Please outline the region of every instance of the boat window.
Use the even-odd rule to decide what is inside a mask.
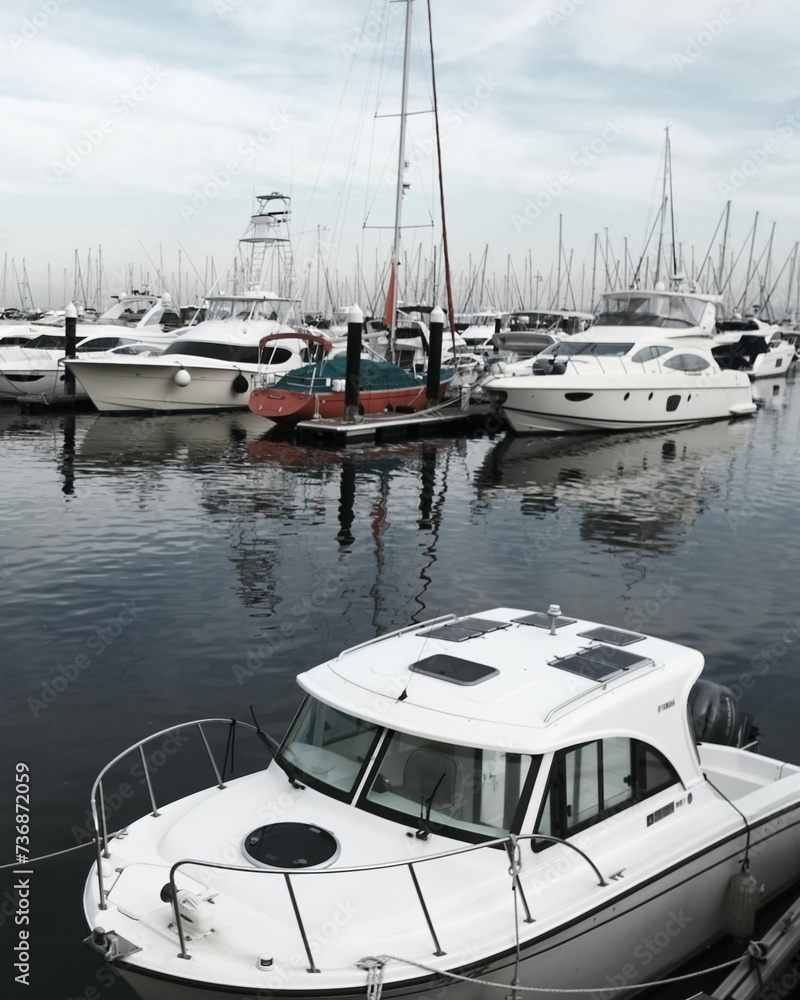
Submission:
[[[629,807],[680,781],[676,771],[659,751],[639,740],[617,737],[587,743],[555,753],[541,811],[533,832],[564,839]],[[538,851],[550,846],[549,842],[532,841],[533,849]]]
[[[77,344],[77,349],[83,352],[98,352],[110,350],[116,347],[125,345],[132,342],[115,337],[102,337],[87,341]]]
[[[337,798],[349,800],[371,755],[381,729],[376,725],[341,712],[312,698],[306,698],[281,747],[280,754],[298,774],[299,778],[315,788]]]
[[[25,348],[38,349],[61,349],[65,347],[66,339],[64,335],[43,334],[30,339],[25,344]]]
[[[704,370],[710,367],[709,361],[701,356],[693,354],[680,354],[665,360],[664,366],[675,370],[696,372]]]
[[[646,363],[674,350],[674,347],[660,346],[654,345],[650,345],[643,348],[634,355],[630,360],[637,363]]]
[[[633,348],[633,343],[613,343],[578,341],[568,340],[570,341],[560,341],[543,349],[537,357],[559,357],[583,355],[616,357],[625,355]]]
[[[540,758],[530,755],[452,745],[394,732],[375,767],[374,775],[360,803],[362,808],[414,828],[472,842],[503,836],[509,832],[517,832]]]
[[[258,346],[244,346],[206,341],[192,341],[178,339],[164,349],[164,355],[184,355],[208,358],[239,364],[258,365]]]

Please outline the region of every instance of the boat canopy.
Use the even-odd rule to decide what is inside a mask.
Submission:
[[[632,290],[604,295],[595,325],[652,326],[674,328],[688,328],[700,326],[709,308],[715,309],[710,297],[702,297],[679,293],[668,293],[664,291],[650,291]]]

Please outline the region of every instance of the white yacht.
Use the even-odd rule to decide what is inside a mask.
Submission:
[[[665,427],[749,415],[756,411],[750,379],[746,372],[722,367],[715,351],[718,297],[699,293],[658,289],[605,294],[596,322],[584,332],[574,334],[543,349],[532,362],[492,365],[491,376],[480,384],[486,397],[515,432],[522,433],[558,433],[595,430],[621,430]]]
[[[714,352],[722,364],[746,371],[753,379],[768,378],[785,375],[797,357],[796,349],[790,338],[784,337],[784,332],[779,325],[766,323],[751,314],[743,318],[723,319],[717,321],[717,334]]]
[[[176,412],[247,409],[252,378],[259,368],[259,341],[268,334],[294,334],[302,322],[299,300],[282,298],[269,292],[256,292],[208,297],[203,321],[175,336],[157,357],[84,359],[66,363],[100,412],[122,412],[143,411]],[[268,370],[280,375],[307,362],[305,341],[288,339],[273,348]]]
[[[182,412],[247,409],[252,379],[259,367],[259,342],[268,335],[300,333],[305,330],[301,301],[282,289],[291,289],[293,278],[291,249],[288,234],[289,198],[277,192],[257,197],[257,207],[239,244],[241,266],[233,277],[234,292],[207,296],[202,322],[180,332],[157,358],[69,362],[69,366],[100,412]],[[303,340],[289,340],[273,348],[268,370],[279,376],[309,361]]]
[[[146,1000],[216,1000],[274,995],[286,998],[442,997],[472,1000],[489,995],[548,997],[536,988],[578,1000],[591,990],[610,1000],[625,988],[658,980],[729,931],[746,941],[751,936],[757,908],[800,878],[800,766],[759,755],[749,741],[752,728],[731,692],[702,678],[703,654],[667,640],[570,616],[552,604],[545,613],[502,606],[469,616],[442,616],[357,645],[297,677],[306,697],[280,746],[257,726],[210,718],[180,726],[183,747],[193,730],[200,754],[210,753],[214,776],[210,787],[166,803],[159,800],[146,763],[172,730],[149,735],[103,767],[91,791],[98,855],[83,890],[91,946]],[[211,749],[216,726],[229,734],[254,728],[271,754],[266,769],[230,780]],[[106,834],[104,788],[115,788],[114,767],[129,777],[132,763],[142,771],[143,816],[112,837]]]
[[[0,399],[10,399],[22,402],[38,402],[48,404],[64,397],[68,390],[65,380],[66,334],[55,330],[37,336],[21,346],[0,347]],[[84,331],[80,331],[76,345],[76,363],[86,359],[117,359],[158,352],[158,347],[140,342],[136,337],[121,335],[123,331],[96,329],[87,336]],[[87,395],[77,383],[69,394],[76,399],[86,399]]]

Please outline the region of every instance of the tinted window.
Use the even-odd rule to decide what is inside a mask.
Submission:
[[[655,359],[666,353],[670,352],[674,349],[666,346],[651,345],[642,349],[632,356],[631,361],[638,363],[644,363]]]
[[[574,747],[555,753],[542,807],[534,832],[564,839],[611,816],[674,784],[679,783],[679,777],[674,769],[660,752],[640,741],[627,738],[611,738]],[[549,844],[533,841],[534,850],[541,850]]]
[[[195,342],[183,341],[179,343],[174,343],[165,349],[164,354],[169,354],[195,356],[234,363],[258,365],[258,348],[254,346],[245,346],[201,341]]]
[[[670,368],[682,371],[701,371],[710,367],[709,361],[697,355],[691,354],[681,354],[664,361],[664,366]]]
[[[473,842],[502,836],[518,829],[539,759],[530,755],[447,744],[402,733],[393,733],[380,759],[369,787],[359,804],[362,808],[411,827],[415,827]]]

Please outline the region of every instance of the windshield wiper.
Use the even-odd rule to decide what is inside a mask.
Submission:
[[[294,768],[280,753],[280,746],[279,742],[262,730],[251,705],[250,710],[256,729],[257,736],[267,748],[278,766],[286,775],[293,787],[301,789],[306,787],[297,780],[297,772]]]
[[[426,799],[421,794],[420,799],[420,826],[415,835],[417,839],[427,840],[430,836],[432,832],[430,821],[430,817],[433,800],[438,789],[445,777],[445,772],[443,772],[437,781],[429,797]]]

